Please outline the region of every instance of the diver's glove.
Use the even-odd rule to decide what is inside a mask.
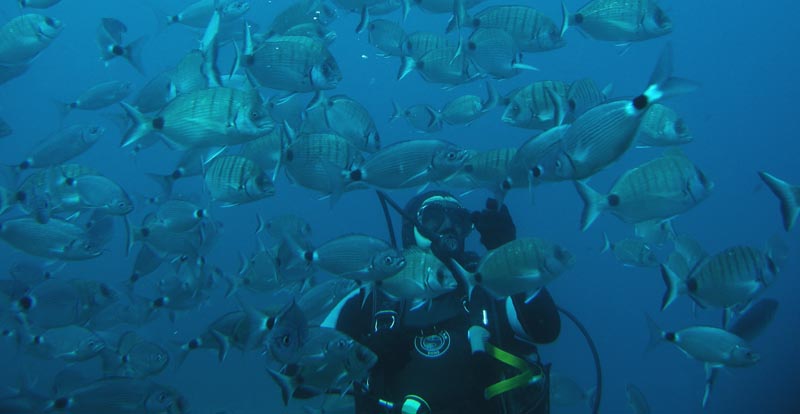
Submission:
[[[488,198],[486,202],[486,208],[481,211],[476,211],[472,213],[471,218],[476,230],[480,233],[480,242],[489,250],[494,249],[504,244],[516,239],[516,228],[506,205],[500,205],[496,199],[492,198]]]

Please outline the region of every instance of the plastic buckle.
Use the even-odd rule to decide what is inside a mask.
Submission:
[[[387,329],[392,330],[396,324],[398,315],[397,311],[389,310],[383,310],[376,312],[375,317],[374,332],[378,332],[380,330]]]

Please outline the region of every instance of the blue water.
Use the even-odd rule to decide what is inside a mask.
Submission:
[[[683,117],[696,139],[683,150],[717,183],[711,198],[675,221],[676,228],[697,238],[710,253],[741,243],[761,247],[772,234],[780,234],[790,245],[791,256],[778,281],[764,293],[781,304],[773,324],[751,345],[763,358],[753,367],[723,371],[706,413],[800,413],[798,339],[798,230],[784,233],[775,196],[760,184],[756,171],[766,170],[789,181],[800,184],[797,103],[800,67],[795,50],[800,33],[795,20],[800,11],[798,2],[780,0],[769,3],[666,1],[662,5],[675,23],[673,34],[633,46],[621,56],[619,46],[589,39],[574,31],[567,33],[568,46],[557,51],[527,55],[524,60],[542,70],[496,83],[501,93],[536,80],[593,78],[600,86],[613,82],[615,96],[640,93],[665,42],[673,43],[676,75],[700,81],[702,89],[669,102]],[[538,236],[561,243],[578,257],[577,265],[549,288],[558,304],[578,315],[597,341],[604,369],[603,413],[626,413],[625,383],[635,383],[646,395],[654,413],[700,413],[704,379],[703,366],[666,344],[646,354],[645,312],[667,329],[719,322],[719,311],[698,311],[695,316],[685,296],[664,312],[659,311],[663,285],[657,270],[624,268],[609,255],[600,255],[603,231],[618,239],[632,234],[629,226],[605,214],[584,234],[577,228],[582,203],[570,184],[541,186],[533,206],[524,190],[512,193],[507,200],[520,236]],[[157,34],[156,20],[144,1],[67,0],[42,13],[64,21],[65,32],[36,60],[27,74],[0,86],[0,115],[15,128],[14,135],[0,142],[0,163],[17,164],[31,145],[60,126],[55,101],[67,101],[97,82],[115,79],[133,81],[138,88],[148,80],[122,61],[112,61],[107,68],[98,58],[93,34],[101,17],[118,17],[128,25],[127,41],[142,35],[150,36],[143,58],[149,76],[173,66],[186,52],[197,45],[198,34],[184,27],[171,27]],[[275,197],[232,208],[213,208],[213,215],[224,223],[224,235],[207,260],[229,272],[237,271],[239,251],[249,254],[255,247],[255,213],[267,217],[291,211],[310,220],[317,243],[347,232],[364,232],[383,237],[386,233],[382,214],[373,192],[348,193],[332,208],[314,192],[294,186],[281,177]],[[396,82],[398,59],[381,59],[364,34],[354,34],[358,16],[344,13],[331,27],[339,34],[331,49],[345,77],[335,92],[351,96],[369,108],[385,143],[421,136],[403,122],[388,123],[392,99],[403,105],[426,103],[438,106],[463,93],[484,94],[482,81],[445,91],[414,74]],[[283,409],[277,387],[264,372],[264,356],[234,352],[220,365],[211,352],[196,352],[179,371],[170,368],[154,380],[177,387],[188,399],[194,413],[302,412],[302,402]],[[124,186],[130,194],[154,195],[159,190],[143,173],[169,173],[176,155],[159,145],[135,158],[119,147],[121,133],[98,113],[73,111],[66,123],[101,122],[109,129],[103,140],[76,161],[92,166]],[[433,136],[475,149],[518,146],[531,132],[503,125],[497,109],[469,127],[448,127]],[[594,372],[588,350],[574,327],[565,321],[559,341],[541,348],[543,356],[559,372],[570,376],[587,389],[593,385]],[[237,305],[217,290],[208,304],[195,312],[179,314],[174,325],[164,318],[141,329],[144,335],[168,344],[198,335],[208,322]],[[124,257],[122,226],[118,226],[110,250],[94,261],[68,264],[61,276],[95,278],[118,286],[129,276],[134,257]],[[21,357],[11,345],[2,343],[0,385],[13,385],[21,369],[38,378],[44,388],[63,364]],[[660,149],[631,150],[619,162],[591,179],[594,187],[605,190],[620,173],[660,154]],[[442,30],[448,17],[412,9],[406,30]],[[288,0],[254,1],[247,18],[265,27]],[[561,6],[554,0],[516,2],[531,5],[558,21]],[[0,270],[24,255],[0,243]],[[178,185],[181,193],[202,193],[202,180],[193,177]],[[464,204],[479,209],[488,193],[479,190],[464,197]],[[20,12],[10,0],[0,8],[3,23]],[[185,1],[158,1],[160,9],[178,11]],[[401,204],[416,192],[409,190],[391,193]],[[588,412],[584,407],[555,408],[554,413]],[[138,208],[131,216],[138,223],[146,209]],[[572,11],[583,5],[576,0],[567,2]],[[509,3],[488,0],[485,5]],[[87,373],[98,367],[89,362]],[[469,241],[477,249],[477,236]],[[231,58],[227,49],[221,59]]]

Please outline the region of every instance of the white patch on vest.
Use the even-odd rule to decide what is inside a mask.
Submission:
[[[423,336],[416,336],[414,340],[414,345],[417,352],[424,357],[429,358],[437,358],[442,356],[449,350],[451,343],[450,335],[446,330],[442,330],[431,335]]]

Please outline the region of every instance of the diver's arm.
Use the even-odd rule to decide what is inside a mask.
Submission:
[[[480,211],[475,211],[470,215],[475,228],[480,233],[480,241],[487,250],[492,250],[504,244],[516,239],[516,229],[509,211],[505,204],[499,204],[497,200],[489,197],[486,202],[486,208]]]

